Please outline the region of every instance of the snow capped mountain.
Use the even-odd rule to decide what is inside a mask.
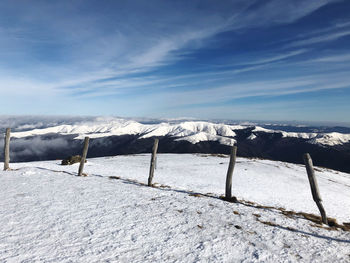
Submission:
[[[236,131],[252,128],[251,133],[247,137],[250,141],[259,137],[259,133],[265,133],[280,134],[285,138],[298,138],[307,140],[308,143],[329,146],[339,145],[350,142],[350,134],[343,134],[334,132],[330,133],[306,133],[288,132],[277,130],[266,129],[258,126],[253,126],[218,124],[200,121],[189,121],[173,124],[168,123],[150,124],[142,124],[136,121],[120,119],[113,119],[108,121],[93,122],[74,125],[62,125],[41,129],[37,129],[21,132],[16,132],[12,133],[13,137],[18,138],[55,133],[63,135],[73,134],[76,135],[75,139],[83,139],[85,135],[94,138],[99,138],[111,136],[132,135],[139,135],[139,139],[149,138],[153,137],[170,136],[177,140],[184,140],[194,144],[205,141],[217,141],[222,144],[227,145],[232,145],[235,143]]]
[[[256,126],[253,132],[257,132],[274,133],[281,133],[284,138],[290,137],[293,138],[293,137],[295,138],[310,139],[315,137],[319,134],[315,133],[304,133],[298,132],[300,133],[294,132],[287,132],[280,130],[275,130],[267,129],[260,127]]]
[[[344,144],[349,142],[350,140],[350,134],[343,134],[335,132],[331,132],[333,133],[319,134],[318,134],[309,141],[312,143],[324,145],[329,145],[331,146]]]
[[[243,125],[233,125],[222,123],[215,123],[204,121],[182,121],[153,123],[143,123],[131,120],[112,118],[98,118],[94,120],[69,123],[38,129],[12,132],[11,157],[12,161],[27,161],[61,159],[80,153],[82,140],[86,135],[91,138],[89,153],[90,157],[98,157],[122,154],[129,154],[146,153],[151,151],[154,137],[160,138],[159,151],[165,153],[215,153],[228,154],[233,143],[238,146],[238,155],[244,157],[255,157],[295,163],[302,163],[302,155],[307,152],[316,157],[314,161],[317,165],[345,172],[350,172],[350,134],[335,132],[329,132],[325,133],[313,132],[296,132],[290,126],[288,131],[269,129],[247,123]],[[284,128],[278,125],[279,130]]]
[[[294,132],[287,132],[280,130],[276,130],[266,129],[261,127],[255,126],[255,128],[251,131],[255,134],[260,132],[267,133],[277,133],[282,134],[282,137],[287,138],[297,138],[306,139],[308,143],[317,144],[326,146],[330,146],[339,145],[350,142],[350,134],[344,134],[335,132],[329,133],[308,133],[298,132],[300,133]],[[257,137],[253,137],[251,138],[255,138]]]
[[[231,139],[237,135],[235,133],[229,125],[221,124],[217,124],[206,122],[184,122],[177,124],[162,123],[158,124],[144,124],[134,121],[119,119],[111,122],[103,123],[87,123],[83,125],[63,125],[42,129],[38,129],[22,132],[16,132],[12,133],[13,137],[18,138],[55,133],[63,135],[73,134],[77,134],[76,139],[83,139],[85,135],[94,138],[98,138],[111,136],[130,135],[140,135],[139,139],[152,137],[169,136],[174,137],[179,140],[185,140],[195,144],[202,141],[218,141],[223,144],[232,146],[235,141]],[[233,126],[237,129],[245,127]]]

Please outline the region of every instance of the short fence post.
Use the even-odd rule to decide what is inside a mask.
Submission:
[[[11,129],[7,127],[5,136],[4,153],[4,171],[9,170],[10,170],[9,166],[10,158],[10,135]]]
[[[81,160],[78,173],[78,176],[86,176],[86,174],[83,174],[83,170],[87,154],[88,150],[89,142],[89,137],[85,137],[84,142],[84,146]]]
[[[157,139],[155,139],[154,142],[154,146],[153,146],[151,159],[149,175],[148,182],[148,186],[152,186],[152,181],[153,179],[155,166],[157,157],[156,157],[158,145],[159,140]]]
[[[232,198],[232,176],[236,160],[237,148],[237,146],[232,146],[231,151],[229,165],[226,178],[226,185],[225,198],[228,200]]]
[[[325,210],[322,204],[322,199],[321,199],[314,171],[313,164],[311,157],[309,153],[305,153],[303,157],[307,172],[310,185],[313,199],[315,202],[320,212],[322,219],[323,224],[328,224],[328,220],[327,219]]]

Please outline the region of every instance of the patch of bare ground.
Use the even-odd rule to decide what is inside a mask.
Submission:
[[[344,231],[349,231],[350,233],[350,222],[345,222],[342,224],[338,223],[335,218],[327,217],[328,221],[328,226],[323,225],[321,216],[313,214],[302,212],[289,211],[284,208],[280,207],[276,207],[270,206],[260,205],[254,202],[242,200],[238,200],[238,203],[253,207],[260,209],[264,209],[275,210],[279,211],[284,215],[290,218],[302,218],[310,221],[314,223],[312,226],[322,228],[329,230],[338,230],[340,229]],[[260,215],[256,214],[253,214],[257,219],[260,222],[267,225],[277,225],[271,222],[263,221],[259,220]],[[294,229],[289,229],[292,230]]]
[[[202,195],[198,193],[190,193],[189,196],[198,197],[202,197]]]
[[[292,218],[303,218],[308,220],[314,223],[313,226],[326,229],[329,230],[336,230],[341,229],[344,231],[350,231],[350,223],[346,223],[340,224],[337,222],[335,218],[327,217],[328,223],[328,227],[323,224],[322,225],[322,220],[321,216],[320,216],[313,214],[303,212],[285,211],[280,211],[286,216]]]
[[[313,222],[312,226],[329,230],[337,230],[350,231],[350,222],[345,222],[342,224],[338,223],[335,218],[328,217],[328,226],[322,224],[321,216],[313,214],[302,212],[289,211],[282,207],[278,207],[263,205],[258,204],[254,202],[245,200],[240,200],[233,196],[231,198],[227,198],[224,196],[216,196],[210,193],[206,194],[188,191],[180,191],[188,194],[193,197],[206,197],[220,199],[227,202],[241,204],[246,206],[253,207],[259,209],[263,209],[280,211],[282,214],[290,218],[302,218],[309,221]],[[127,182],[132,183],[143,186],[147,186],[146,184],[139,182],[135,180],[126,179],[122,179],[117,176],[109,176],[108,179],[120,179]],[[260,220],[261,214],[253,214],[256,218],[256,220],[266,225],[274,226],[278,226],[277,224],[267,221]],[[153,185],[151,186],[160,189],[165,188],[171,190],[178,191],[175,189],[171,188],[171,186],[165,185]],[[289,227],[283,227],[291,231],[295,231],[297,230]],[[233,211],[234,214],[239,215],[239,211]],[[208,205],[213,206],[212,203]]]
[[[166,188],[170,189],[171,187],[167,185],[162,184],[157,187],[162,188]]]
[[[238,203],[238,199],[234,196],[228,198],[224,196],[222,196],[218,197],[222,200],[233,203]]]
[[[120,177],[116,176],[110,176],[107,178],[112,179],[120,179]]]
[[[208,156],[213,157],[228,158],[229,156],[230,155],[221,154],[217,154],[214,153],[210,154],[201,154],[198,156],[203,157],[210,157]]]

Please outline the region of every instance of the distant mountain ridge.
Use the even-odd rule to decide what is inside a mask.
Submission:
[[[264,128],[259,126],[247,124],[243,125],[234,125],[201,121],[166,122],[145,124],[132,120],[118,119],[114,118],[105,120],[60,125],[39,129],[33,129],[17,132],[12,132],[11,153],[11,161],[24,161],[58,159],[62,159],[70,155],[79,154],[81,150],[82,139],[88,135],[91,139],[88,156],[93,157],[151,152],[154,137],[160,138],[159,152],[168,153],[221,153],[228,154],[232,144],[238,144],[238,155],[246,157],[255,157],[297,163],[302,163],[302,154],[308,152],[313,156],[314,164],[350,173],[350,134],[335,132],[324,133],[314,132],[294,132]]]
[[[310,143],[314,144],[334,146],[335,145],[345,144],[350,142],[350,134],[345,134],[337,132],[324,133],[310,132],[288,132],[281,130],[266,129],[259,126],[218,124],[209,122],[197,121],[189,121],[172,124],[167,123],[151,124],[144,124],[130,120],[119,119],[109,122],[96,124],[94,123],[89,123],[74,125],[62,125],[41,129],[37,129],[21,132],[16,132],[12,133],[13,137],[19,138],[56,133],[63,135],[77,134],[76,139],[81,139],[87,135],[91,138],[97,138],[113,136],[130,135],[140,135],[140,139],[153,137],[166,136],[174,137],[177,140],[185,140],[193,143],[197,143],[203,141],[216,141],[226,145],[233,145],[236,130],[249,129],[253,127],[251,134],[247,138],[251,140],[256,139],[260,132],[269,133],[280,133],[284,137],[291,137],[305,139]]]

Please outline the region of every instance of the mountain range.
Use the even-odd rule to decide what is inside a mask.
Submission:
[[[11,132],[11,161],[16,162],[42,160],[62,159],[81,152],[83,137],[90,136],[90,143],[88,157],[110,156],[124,154],[150,153],[155,138],[160,139],[158,152],[165,153],[195,153],[228,154],[232,145],[236,144],[238,148],[238,156],[276,160],[302,164],[302,154],[306,152],[311,154],[315,165],[346,172],[350,172],[350,133],[332,132],[321,132],[315,128],[311,129],[306,127],[295,127],[294,130],[306,130],[310,132],[295,132],[287,125],[288,129],[282,130],[285,126],[281,125],[276,127],[271,125],[263,127],[250,124],[238,124],[216,123],[204,121],[185,121],[150,123],[143,123],[132,120],[112,118],[114,119],[106,119],[59,125],[43,128]]]

